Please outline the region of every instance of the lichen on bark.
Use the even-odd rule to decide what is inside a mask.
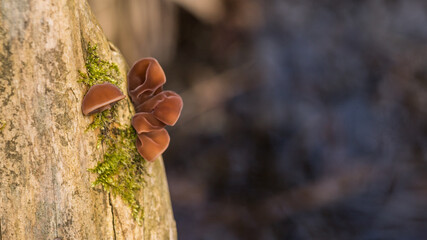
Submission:
[[[6,122],[0,119],[0,131],[2,131],[5,127],[6,126]]]

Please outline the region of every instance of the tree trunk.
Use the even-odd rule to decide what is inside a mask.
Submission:
[[[85,57],[87,44],[96,44],[100,55],[105,59],[118,65],[121,73],[121,77],[125,79],[128,68],[120,53],[108,42],[93,16],[85,0],[0,0],[0,180],[0,240],[19,239],[176,239],[176,231],[163,163],[161,159],[153,163],[146,164],[148,174],[145,178],[147,184],[143,187],[139,201],[145,212],[145,217],[141,227],[133,220],[130,210],[119,197],[113,197],[99,187],[91,188],[91,183],[97,178],[96,174],[86,171],[100,161],[103,155],[102,148],[97,148],[97,133],[85,130],[91,121],[91,117],[83,116],[81,112],[81,101],[88,88],[77,82],[79,75],[78,71],[85,71]],[[128,99],[118,106],[123,123],[129,124],[131,113]],[[124,83],[121,87],[124,93],[126,88]]]

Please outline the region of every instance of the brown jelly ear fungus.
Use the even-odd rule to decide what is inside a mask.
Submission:
[[[134,106],[136,113],[132,119],[132,125],[138,133],[138,137],[136,143],[137,149],[141,156],[148,161],[153,161],[167,149],[170,140],[168,132],[163,128],[167,125],[172,126],[177,122],[183,107],[183,102],[181,97],[176,93],[172,91],[163,91],[163,86],[166,81],[164,72],[158,62],[152,58],[145,58],[136,62],[128,73],[128,93]]]
[[[148,100],[135,108],[136,112],[137,112],[132,119],[132,124],[135,129],[138,133],[149,132],[153,130],[157,130],[165,127],[165,125],[173,126],[177,121],[180,115],[183,106],[183,102],[181,97],[174,92],[170,91],[164,91],[153,97]]]
[[[137,113],[146,112],[152,113],[157,119],[167,125],[172,126],[176,123],[179,117],[182,110],[183,104],[182,98],[176,93],[172,91],[163,91],[138,106],[135,107],[135,110]]]
[[[137,113],[133,116],[132,121],[132,126],[134,127],[138,134],[146,132],[150,132],[152,131],[161,129],[165,127],[165,124],[159,120],[151,113],[147,113],[141,112],[142,113]]]
[[[157,60],[153,58],[145,58],[136,62],[130,70],[128,74],[128,93],[134,105],[136,106],[142,103],[151,97],[157,94],[162,91],[162,87],[166,81],[166,77],[164,72]]]
[[[132,120],[132,124],[138,133],[147,132],[165,127],[165,125],[173,126],[175,124],[179,117],[183,106],[183,102],[180,96],[174,92],[170,91],[163,91],[148,100],[135,108],[136,113]]]
[[[82,111],[84,115],[89,115],[103,111],[111,108],[113,104],[125,98],[125,96],[118,87],[110,83],[105,83],[101,84],[97,84],[92,86],[88,91],[83,100],[82,105]]]
[[[138,134],[137,142],[136,143],[136,147],[141,156],[148,161],[154,161],[166,150],[169,145],[170,139],[168,132],[164,129],[159,129],[161,130],[156,130],[142,134]]]

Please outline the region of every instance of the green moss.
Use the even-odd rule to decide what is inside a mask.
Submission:
[[[101,59],[97,53],[97,45],[93,46],[89,43],[86,52],[86,57],[85,61],[86,73],[79,71],[80,77],[79,81],[89,86],[89,87],[98,84],[109,82],[119,86],[122,82],[124,80],[120,78],[120,72],[117,64],[106,61]]]
[[[99,131],[98,136],[98,147],[102,147],[104,151],[103,160],[97,163],[97,165],[88,171],[99,174],[97,178],[93,183],[93,186],[101,185],[105,190],[121,197],[126,204],[131,208],[132,215],[139,225],[143,219],[143,210],[137,199],[137,193],[145,183],[143,176],[147,174],[145,170],[145,160],[138,154],[135,144],[137,135],[133,127],[129,125],[123,126],[118,123],[118,111],[115,105],[111,109],[95,114],[92,123],[87,127],[86,131]],[[85,84],[88,88],[96,84],[107,82],[120,86],[123,80],[120,77],[120,73],[117,65],[100,59],[97,53],[97,46],[92,46],[89,44],[87,48],[86,65],[86,73],[80,72],[80,77],[79,82]]]

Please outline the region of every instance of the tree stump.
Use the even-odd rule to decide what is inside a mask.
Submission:
[[[0,0],[0,240],[19,239],[176,239],[176,230],[162,158],[146,165],[148,174],[145,178],[147,183],[141,191],[139,200],[146,213],[141,227],[132,218],[130,210],[119,197],[113,197],[99,187],[92,188],[91,184],[96,178],[96,174],[86,171],[96,165],[97,161],[102,161],[103,149],[97,147],[97,134],[91,131],[85,131],[92,119],[82,115],[81,102],[87,89],[79,81],[79,71],[85,71],[85,52],[88,44],[96,44],[100,55],[105,59],[118,64],[122,79],[126,77],[128,67],[119,51],[107,40],[92,14],[85,0]],[[121,122],[128,124],[133,110],[128,98],[119,104]],[[125,80],[121,91],[126,92]]]

